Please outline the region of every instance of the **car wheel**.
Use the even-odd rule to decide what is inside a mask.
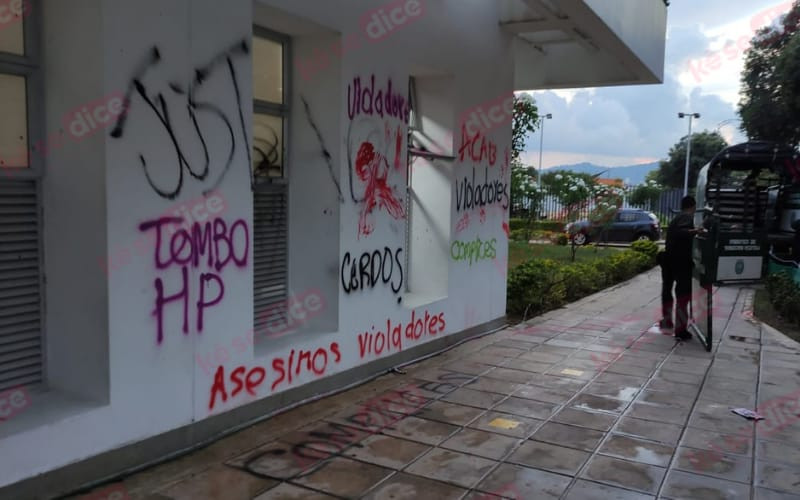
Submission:
[[[652,240],[651,236],[646,233],[641,233],[637,235],[636,234],[635,241],[652,241]]]
[[[581,246],[586,244],[588,241],[587,235],[581,232],[576,234],[573,237],[573,242],[577,245]]]

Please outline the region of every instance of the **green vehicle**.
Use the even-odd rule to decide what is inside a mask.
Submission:
[[[711,303],[714,285],[759,281],[773,265],[768,263],[777,259],[798,267],[792,258],[800,252],[797,229],[800,224],[800,156],[795,148],[770,142],[754,141],[725,148],[702,168],[698,176],[696,195],[698,209],[695,218],[695,226],[705,226],[708,232],[695,238],[693,259],[694,263],[692,311],[694,322],[691,327],[704,342],[708,351],[711,347],[712,327]]]

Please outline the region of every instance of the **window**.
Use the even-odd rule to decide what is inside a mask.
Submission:
[[[254,315],[254,327],[256,332],[262,332],[268,325],[286,321],[286,302],[288,291],[288,178],[286,170],[286,140],[287,122],[289,115],[288,80],[289,38],[256,26],[252,42],[254,111],[253,118],[253,175]]]
[[[636,220],[637,218],[637,213],[633,212],[620,212],[618,215],[618,220],[621,222],[632,222]]]
[[[40,88],[37,47],[33,35],[36,30],[33,22],[38,16],[39,3],[28,0],[4,2],[0,15],[0,115],[0,391],[8,388],[42,383],[44,379],[42,329],[42,263],[40,205],[40,187],[43,159],[31,145],[40,128],[39,110],[41,99],[35,98],[35,91]]]

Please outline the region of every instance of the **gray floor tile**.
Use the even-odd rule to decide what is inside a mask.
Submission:
[[[628,417],[621,417],[614,431],[615,433],[631,435],[645,439],[655,441],[673,446],[677,445],[684,428],[677,425],[661,422],[657,422]]]
[[[563,500],[595,500],[599,499],[608,500],[645,500],[656,499],[654,496],[614,487],[580,479],[570,489]]]
[[[514,438],[490,432],[469,428],[464,428],[454,435],[439,445],[440,447],[469,454],[475,455],[494,460],[500,460],[519,443],[519,438]]]
[[[564,408],[553,416],[552,421],[579,426],[602,431],[608,431],[615,423],[617,416],[611,414],[592,412],[571,408]]]
[[[549,471],[568,475],[572,475],[576,474],[585,461],[589,458],[590,454],[586,452],[540,442],[536,441],[525,441],[506,461],[508,462],[530,467],[548,470]]]
[[[631,461],[664,467],[668,466],[674,449],[673,447],[624,435],[611,435],[603,444],[597,453],[626,459]]]
[[[501,464],[476,488],[483,492],[518,499],[558,499],[570,484],[571,478],[564,476],[544,471],[510,464]]]
[[[477,485],[478,481],[497,463],[480,457],[443,449],[434,449],[407,468],[406,472],[428,478],[442,481],[466,488],[471,488]]]
[[[530,437],[535,440],[582,450],[587,451],[593,451],[600,442],[605,434],[601,431],[553,422],[548,422]]]
[[[372,490],[362,499],[367,500],[417,500],[421,498],[434,498],[444,500],[458,500],[468,491],[462,488],[410,474],[398,473]]]
[[[716,500],[745,499],[750,497],[750,487],[747,485],[699,475],[677,470],[671,470],[668,474],[662,490],[662,496],[669,499],[706,500]]]
[[[630,489],[650,494],[656,493],[667,470],[663,468],[600,455],[596,455],[591,459],[581,475],[582,478],[588,479],[623,488]]]

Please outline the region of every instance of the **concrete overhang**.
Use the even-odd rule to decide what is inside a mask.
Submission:
[[[500,25],[502,29],[514,35],[515,90],[527,90],[663,83],[667,12],[665,0],[503,0]]]

